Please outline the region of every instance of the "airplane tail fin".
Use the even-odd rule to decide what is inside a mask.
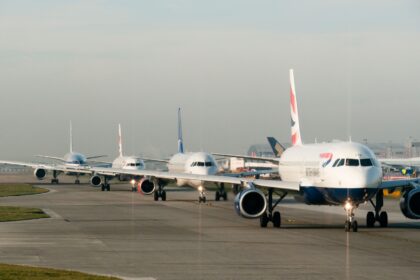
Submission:
[[[277,157],[280,158],[285,149],[274,137],[267,137],[267,139],[276,158]]]
[[[118,140],[119,156],[122,157],[123,155],[122,143],[122,139],[121,124],[118,124],[118,136],[119,136]]]
[[[182,133],[182,129],[181,112],[181,108],[178,108],[178,153],[184,153],[183,140]]]
[[[301,136],[299,121],[298,109],[296,95],[293,69],[290,69],[290,94],[291,116],[291,138],[292,144],[293,146],[298,145],[302,145],[302,141]]]
[[[70,132],[69,130],[70,134],[69,133],[70,140],[70,144],[69,142],[70,146],[70,153],[74,152],[73,151],[73,141],[72,126],[72,122],[70,119]]]

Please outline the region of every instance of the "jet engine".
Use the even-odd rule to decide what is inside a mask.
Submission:
[[[407,218],[414,219],[420,219],[420,188],[414,188],[405,192],[403,195],[400,200],[400,208],[402,212]]]
[[[34,175],[38,180],[42,180],[46,177],[47,173],[48,172],[44,169],[40,168],[36,169],[35,168]]]
[[[138,184],[138,186],[144,194],[149,195],[153,193],[154,193],[155,189],[155,185],[151,180],[147,179],[142,179]]]
[[[266,211],[267,207],[267,201],[264,194],[258,189],[249,188],[244,190],[237,194],[236,198],[234,203],[237,214],[246,218],[257,218],[261,216]]]
[[[96,187],[101,185],[102,181],[102,178],[100,176],[96,175],[92,176],[90,179],[90,183],[91,185]]]

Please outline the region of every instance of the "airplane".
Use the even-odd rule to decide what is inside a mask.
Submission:
[[[294,193],[297,198],[309,205],[329,205],[342,206],[347,214],[344,226],[345,231],[358,232],[358,224],[354,217],[354,212],[361,203],[370,202],[375,210],[367,212],[366,221],[367,227],[373,227],[376,221],[383,227],[388,227],[388,216],[386,211],[382,211],[383,205],[383,190],[392,190],[398,187],[402,188],[404,194],[400,203],[401,212],[409,219],[420,219],[420,179],[411,179],[382,181],[382,166],[372,151],[365,145],[354,142],[340,142],[303,144],[301,136],[293,70],[290,69],[290,87],[291,133],[292,146],[286,149],[279,159],[262,158],[277,162],[281,180],[269,180],[242,178],[204,174],[178,173],[174,171],[165,172],[144,170],[138,171],[130,171],[118,169],[107,170],[116,174],[123,174],[145,176],[151,177],[150,183],[156,182],[152,178],[168,178],[178,181],[193,181],[223,183],[242,186],[243,190],[237,194],[234,204],[236,212],[242,217],[259,219],[261,227],[267,227],[268,223],[272,222],[274,227],[280,228],[281,224],[281,213],[273,210],[289,193]],[[218,154],[220,155],[240,157],[236,155]],[[274,201],[273,194],[279,195]],[[266,189],[266,193],[260,189]]]
[[[66,175],[72,176],[76,176],[75,184],[80,184],[79,176],[86,174],[90,174],[89,164],[96,162],[90,160],[105,157],[105,155],[95,156],[90,156],[88,157],[80,153],[73,151],[73,142],[72,127],[72,123],[70,120],[70,133],[69,152],[62,157],[39,155],[36,156],[53,160],[61,162],[58,164],[53,164],[33,163],[13,161],[6,161],[0,160],[0,164],[12,165],[30,167],[34,169],[34,176],[39,180],[43,180],[47,176],[48,172],[52,172],[52,176],[51,183],[59,184],[58,175],[62,173]]]
[[[404,175],[415,175],[420,169],[420,157],[414,157],[412,158],[378,158],[378,160],[382,165],[383,167],[387,167],[398,170]],[[280,157],[283,152],[284,152],[284,148],[278,140],[273,137],[266,137],[269,143],[272,150],[276,157]]]
[[[178,107],[178,152],[172,156],[168,160],[158,159],[143,158],[143,160],[165,163],[169,172],[178,172],[187,174],[208,175],[214,175],[218,173],[219,169],[216,161],[211,154],[203,152],[185,152],[184,149],[182,130],[181,109]],[[131,170],[125,170],[128,173],[116,173],[111,170],[123,170],[125,169],[114,165],[111,169],[103,168],[92,168],[93,172],[98,175],[119,176],[126,174],[138,178],[142,178],[137,185],[141,192],[147,195],[153,194],[155,201],[161,200],[165,202],[167,197],[166,195],[165,186],[173,182],[178,186],[181,187],[185,186],[197,189],[199,193],[199,202],[206,202],[205,187],[203,180],[184,180],[180,178],[173,178],[165,176],[157,176],[137,175]],[[227,200],[227,193],[224,188],[224,184],[219,184],[216,192],[215,199],[218,200],[222,199]]]
[[[385,158],[379,159],[382,163],[385,166],[397,169],[404,175],[410,175],[415,176],[420,170],[420,157],[413,157],[411,158]]]
[[[275,156],[275,157],[280,158],[284,151],[285,151],[285,147],[276,139],[273,137],[267,137],[267,139],[273,152]]]
[[[129,170],[141,170],[145,169],[145,165],[143,160],[139,157],[135,156],[123,156],[122,139],[121,126],[119,123],[118,128],[118,134],[119,138],[118,143],[119,156],[111,163],[111,168],[117,168]],[[101,186],[101,191],[106,191],[104,190],[110,191],[110,187],[109,180],[116,177],[121,181],[131,181],[132,187],[132,191],[136,191],[137,189],[135,186],[136,178],[132,176],[122,175],[116,176],[112,174],[110,175],[104,174],[96,174],[94,173],[90,180],[91,185],[96,186],[96,187]]]

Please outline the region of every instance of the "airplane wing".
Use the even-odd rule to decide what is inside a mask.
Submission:
[[[40,166],[44,166],[44,164],[36,163],[30,163],[15,161],[0,161],[0,164],[9,165],[20,166],[27,167],[36,168]]]
[[[89,156],[85,158],[88,160],[100,158],[107,157],[107,155],[99,155],[95,156]]]
[[[63,158],[59,157],[50,156],[40,155],[34,155],[37,157],[51,159],[63,162],[65,162],[65,160]]]
[[[381,189],[393,189],[399,187],[417,187],[414,185],[419,184],[420,184],[420,178],[415,178],[411,179],[393,180],[388,180],[382,181],[381,185],[378,187]]]
[[[246,159],[263,161],[267,161],[271,162],[276,163],[278,164],[280,160],[279,158],[265,157],[259,157],[240,155],[227,154],[217,153],[212,153],[212,155],[226,157],[230,157],[241,158]]]
[[[169,160],[165,159],[155,159],[149,158],[139,157],[144,161],[158,162],[163,163],[169,163]]]
[[[37,163],[33,163],[14,161],[0,161],[0,164],[9,165],[28,167],[35,169],[43,169],[53,171],[70,172],[68,173],[74,172],[72,173],[87,174],[91,174],[92,172],[90,167],[86,166],[87,167],[82,167],[78,166],[74,167],[62,165],[48,164]]]
[[[103,175],[114,176],[118,174],[123,174],[137,176],[142,176],[153,177],[161,179],[172,180],[176,180],[180,179],[185,180],[190,180],[210,182],[219,183],[224,183],[242,185],[246,185],[250,183],[258,187],[274,188],[279,189],[286,190],[299,191],[300,187],[298,182],[289,182],[277,180],[269,180],[246,178],[233,177],[229,176],[213,175],[202,175],[182,173],[176,173],[159,171],[147,170],[131,170],[108,168],[96,168],[94,167],[90,169],[96,173]]]

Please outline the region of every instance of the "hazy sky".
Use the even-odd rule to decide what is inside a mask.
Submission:
[[[409,136],[420,139],[420,0],[370,0],[212,1],[185,0],[147,1],[40,1],[0,0],[0,159],[26,159],[35,154],[61,155],[68,151],[68,122],[73,120],[75,149],[88,155],[101,154],[116,155],[117,123],[122,122],[125,150],[129,153],[149,155],[167,154],[176,151],[176,116],[178,106],[182,107],[185,145],[190,152],[199,150],[244,153],[251,143],[264,143],[267,135],[274,135],[284,142],[289,142],[290,132],[288,69],[294,67],[303,141],[308,142],[336,139],[347,139],[349,134],[356,140],[404,142]]]

